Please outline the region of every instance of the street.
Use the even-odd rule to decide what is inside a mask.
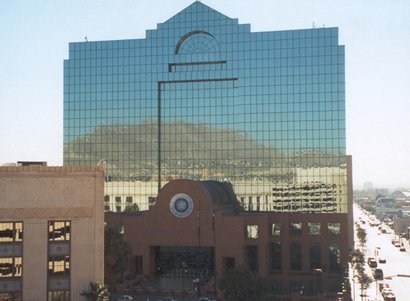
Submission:
[[[378,262],[379,257],[382,257],[386,259],[386,263],[378,263],[378,268],[382,269],[384,274],[384,278],[383,282],[388,283],[393,292],[396,297],[396,301],[405,301],[410,300],[410,247],[408,241],[404,239],[402,241],[407,251],[402,252],[391,243],[392,239],[397,239],[399,238],[392,233],[388,234],[382,234],[377,226],[370,226],[369,224],[370,218],[356,204],[354,207],[354,218],[355,222],[360,219],[366,222],[360,225],[367,231],[366,255],[366,263],[369,256],[375,257]],[[367,291],[367,300],[384,300],[377,288],[376,287],[381,280],[372,283]],[[360,301],[360,293],[359,284],[355,282],[355,293],[354,300]],[[372,276],[371,269],[366,265],[368,274]],[[355,248],[359,248],[359,243],[355,238]],[[385,225],[382,225],[387,229],[389,228]]]

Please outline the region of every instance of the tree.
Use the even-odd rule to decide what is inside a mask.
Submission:
[[[358,225],[356,229],[357,230],[356,233],[357,231],[357,236],[361,244],[362,248],[363,248],[367,240],[367,234],[366,230],[362,228]]]
[[[97,282],[90,282],[89,285],[89,289],[88,291],[84,290],[81,294],[81,296],[85,296],[86,300],[89,301],[109,301],[110,294],[109,294],[108,290],[104,285]]]
[[[350,262],[352,266],[356,273],[355,277],[357,278],[360,285],[362,299],[364,298],[365,292],[373,281],[373,278],[366,274],[365,269],[365,258],[364,253],[360,250],[358,249],[354,249],[349,255]]]
[[[105,280],[107,284],[108,282],[110,288],[118,282],[120,275],[122,280],[124,274],[128,269],[132,254],[132,250],[128,243],[124,239],[121,229],[121,227],[116,228],[110,227],[105,227],[105,258],[104,262],[105,266]]]
[[[362,270],[358,275],[358,281],[360,285],[360,288],[362,292],[361,294],[362,300],[365,295],[365,293],[370,285],[373,281],[373,278],[368,275]]]
[[[364,254],[358,249],[354,249],[356,250],[351,251],[349,255],[349,258],[352,265],[353,269],[357,270],[358,266],[362,265],[362,267],[365,263],[365,259]]]
[[[268,293],[269,289],[268,283],[256,273],[252,272],[246,267],[240,267],[236,268],[233,268],[228,271],[222,280],[220,280],[219,287],[223,291],[225,301],[260,301],[264,299]]]

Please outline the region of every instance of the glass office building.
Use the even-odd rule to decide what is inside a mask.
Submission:
[[[69,58],[64,63],[64,165],[106,165],[105,210],[122,211],[136,203],[141,211],[154,204],[159,189],[170,180],[182,178],[188,179],[228,181],[232,183],[238,198],[246,210],[292,212],[347,213],[347,178],[345,144],[345,67],[344,46],[338,44],[338,28],[323,28],[262,32],[252,32],[249,24],[239,24],[238,20],[226,16],[199,2],[195,2],[153,30],[147,30],[145,39],[69,43]]]

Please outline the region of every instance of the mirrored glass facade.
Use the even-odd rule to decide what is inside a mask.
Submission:
[[[324,28],[263,32],[252,32],[249,25],[228,17],[199,2],[195,2],[153,30],[147,30],[145,39],[69,43],[69,58],[64,63],[64,165],[106,165],[106,210],[122,211],[133,202],[142,211],[154,204],[158,190],[170,180],[181,178],[187,179],[228,181],[232,183],[239,199],[246,210],[292,212],[347,213],[347,184],[345,142],[345,89],[344,46],[338,45],[338,28]]]

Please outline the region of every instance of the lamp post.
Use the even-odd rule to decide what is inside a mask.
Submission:
[[[318,277],[320,277],[322,273],[323,272],[321,268],[317,268],[312,270],[315,272],[315,297],[317,301],[318,299]]]
[[[182,301],[186,300],[185,299],[185,275],[187,271],[187,264],[184,262],[183,261],[181,265],[182,267]]]

